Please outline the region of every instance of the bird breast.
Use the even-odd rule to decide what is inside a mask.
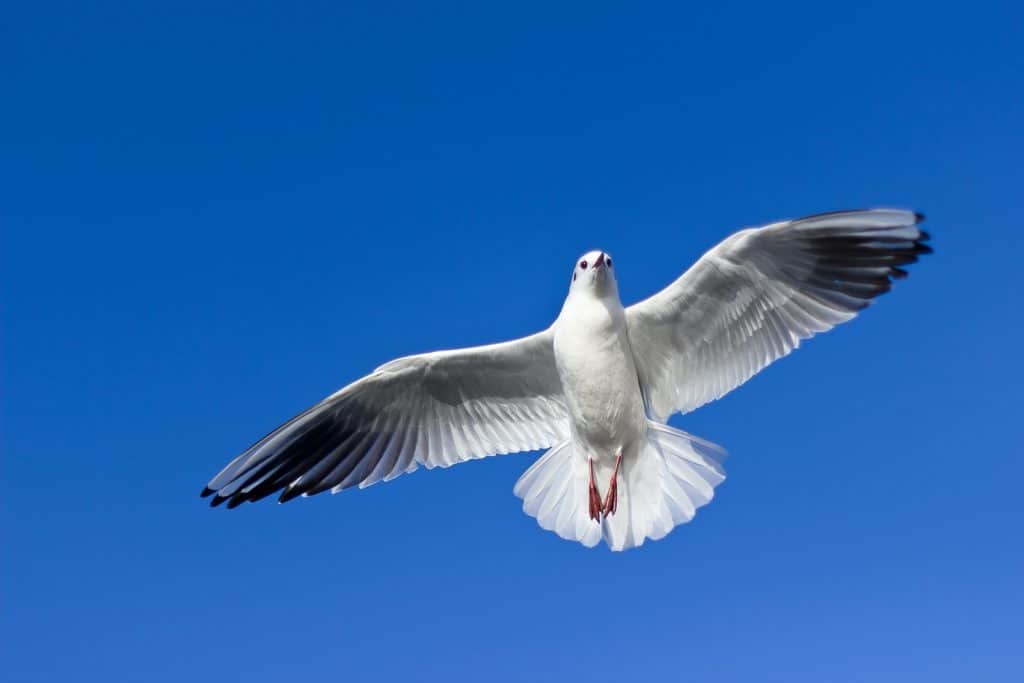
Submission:
[[[567,305],[560,316],[555,329],[554,346],[555,360],[562,384],[574,436],[588,456],[607,461],[636,442],[645,425],[643,405],[637,374],[627,332],[624,311],[616,300],[614,305],[595,299]]]

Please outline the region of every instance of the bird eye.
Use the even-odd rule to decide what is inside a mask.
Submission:
[[[581,268],[585,270],[588,266],[588,262],[586,260],[582,260],[580,264]]]
[[[612,267],[612,261],[610,257],[606,259],[606,264],[608,267]]]

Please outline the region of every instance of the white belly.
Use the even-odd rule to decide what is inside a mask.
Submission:
[[[645,415],[636,370],[621,308],[596,306],[574,311],[572,317],[560,317],[555,333],[554,352],[570,417],[572,432],[581,453],[603,464],[612,462],[620,452],[631,457],[645,428]]]

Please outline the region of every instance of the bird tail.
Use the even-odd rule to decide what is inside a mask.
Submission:
[[[576,453],[571,441],[564,442],[551,449],[523,474],[513,490],[523,501],[523,510],[536,519],[542,528],[553,531],[564,539],[577,541],[591,548],[603,539],[612,550],[623,550],[642,545],[647,538],[657,540],[665,536],[676,526],[691,520],[697,509],[710,501],[715,487],[726,478],[721,464],[727,454],[719,446],[657,422],[648,421],[647,437],[634,457],[623,458],[618,477],[618,500],[616,512],[598,523],[589,517],[589,470],[587,456]],[[598,475],[598,484],[603,497],[608,483],[608,476]]]

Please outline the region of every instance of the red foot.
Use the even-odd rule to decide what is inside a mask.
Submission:
[[[589,517],[593,520],[600,522],[600,518],[602,510],[602,504],[595,480],[593,466],[593,459],[589,458],[590,473],[589,492]]]
[[[616,458],[614,469],[603,505],[602,510],[605,516],[609,516],[615,514],[617,507],[617,477],[622,457],[621,451]]]

